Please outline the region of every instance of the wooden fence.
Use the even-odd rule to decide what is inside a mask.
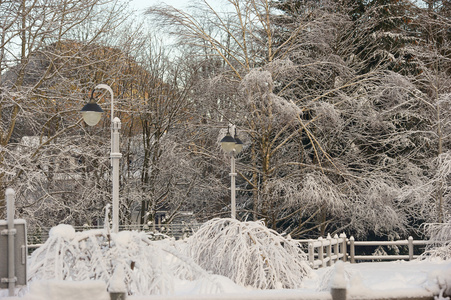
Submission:
[[[387,241],[356,241],[352,235],[349,240],[343,232],[340,236],[336,235],[332,238],[329,234],[325,239],[321,237],[316,240],[298,240],[298,242],[308,249],[308,257],[310,265],[314,268],[318,268],[330,266],[339,260],[346,261],[353,263],[360,261],[391,260],[411,260],[416,258],[420,255],[414,255],[414,246],[424,246],[428,244],[428,241],[420,240],[414,240],[410,236],[407,240]],[[356,255],[355,248],[362,246],[408,246],[408,255]],[[347,252],[349,245],[349,253]]]
[[[414,246],[423,246],[428,244],[428,241],[418,240],[414,240],[411,236],[407,240],[389,241],[355,241],[353,235],[348,239],[344,233],[332,237],[329,235],[325,238],[321,237],[315,240],[297,240],[303,247],[308,249],[308,259],[311,266],[316,269],[333,265],[336,261],[349,261],[352,263],[364,261],[397,260],[411,260],[420,256],[414,254]],[[408,246],[408,254],[404,255],[356,255],[356,247],[362,247],[365,246]],[[160,232],[176,238],[180,238],[186,235],[190,235],[197,230],[200,224],[171,224],[169,225],[162,225],[156,228],[156,232]],[[28,248],[30,253],[43,244],[48,237],[48,229],[42,229],[38,232],[30,231],[28,237]],[[143,230],[150,231],[152,228],[141,228],[129,226],[120,229],[127,230]],[[90,229],[85,227],[76,227],[75,230],[80,231]]]

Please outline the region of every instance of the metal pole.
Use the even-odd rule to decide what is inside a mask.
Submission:
[[[15,262],[14,251],[15,245],[14,236],[16,232],[14,225],[14,209],[15,193],[13,189],[7,188],[5,194],[7,202],[7,214],[8,236],[8,280],[9,296],[13,297],[15,293],[15,284],[16,280],[15,271]]]
[[[112,219],[113,223],[113,232],[116,233],[119,231],[119,161],[122,155],[119,151],[119,130],[121,127],[121,123],[120,119],[116,117],[113,121],[112,126],[112,150],[110,155],[112,162],[112,185],[113,215]]]
[[[121,123],[120,119],[114,116],[114,99],[113,92],[110,86],[104,84],[100,84],[95,87],[96,90],[102,88],[108,90],[109,94],[110,92],[111,100],[111,151],[110,155],[112,168],[112,194],[113,206],[112,208],[113,214],[112,220],[113,224],[113,232],[116,233],[119,231],[119,161],[122,155],[119,151],[119,130],[121,127]]]
[[[235,178],[237,174],[235,172],[235,149],[231,154],[231,174],[230,172],[231,180],[231,217],[234,219],[236,219],[236,197],[235,182]]]
[[[110,86],[109,86],[105,84],[100,84],[96,86],[95,89],[105,89],[110,93],[111,101],[111,122],[113,122],[114,116],[114,101],[113,92]]]
[[[413,260],[414,253],[413,244],[413,237],[411,236],[409,236],[408,241],[408,246],[409,260]]]

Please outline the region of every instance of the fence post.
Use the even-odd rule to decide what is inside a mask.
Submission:
[[[355,240],[353,236],[351,236],[349,240],[350,242],[350,254],[351,258],[350,259],[351,263],[355,263],[355,247],[354,242]]]
[[[327,236],[327,246],[326,251],[328,259],[327,264],[327,266],[331,266],[332,264],[332,239],[329,233]]]
[[[345,233],[341,233],[340,236],[341,240],[342,238],[341,252],[343,256],[343,261],[346,262],[347,258],[347,244],[346,235]]]
[[[326,266],[324,259],[324,251],[323,246],[324,248],[324,242],[322,237],[319,237],[318,240],[321,244],[318,250],[318,258],[321,262],[321,266],[323,267],[327,267]]]
[[[413,237],[411,236],[409,236],[408,241],[408,248],[409,256],[409,260],[412,260],[413,258],[413,253],[414,255],[413,248]]]
[[[308,243],[308,249],[309,261],[311,265],[312,268],[315,268],[314,259],[314,247],[313,242],[314,244],[313,240],[310,239]]]
[[[340,261],[339,260],[339,238],[337,234],[335,234],[334,237],[335,242],[334,249],[333,253],[335,257],[336,257],[334,262]]]

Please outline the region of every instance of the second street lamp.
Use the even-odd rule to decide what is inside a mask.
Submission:
[[[112,189],[113,215],[112,219],[113,225],[112,231],[116,234],[119,230],[119,161],[122,156],[119,150],[119,130],[121,127],[121,122],[119,118],[114,116],[114,100],[112,88],[105,84],[99,84],[92,90],[90,101],[81,110],[84,121],[90,126],[95,126],[100,120],[103,110],[96,102],[93,97],[95,89],[105,89],[110,93],[111,99],[111,150],[110,154],[112,169]]]
[[[230,128],[228,128],[226,136],[221,140],[221,146],[224,151],[230,153],[231,157],[231,174],[230,172],[231,180],[231,217],[236,220],[236,192],[235,179],[236,175],[235,168],[235,155],[242,151],[243,147],[243,143],[238,137],[236,133],[236,128],[235,131],[235,135],[233,138],[230,134]]]

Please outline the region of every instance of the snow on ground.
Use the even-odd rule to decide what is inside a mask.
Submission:
[[[438,295],[446,279],[451,284],[451,261],[436,260],[434,261],[416,261],[372,262],[360,263],[356,264],[344,263],[344,270],[347,283],[346,285],[349,296],[357,298],[366,298],[369,296],[376,298],[401,297],[413,297]],[[318,288],[322,289],[327,289],[331,284],[325,281],[333,276],[326,276],[333,271],[333,267],[329,267],[324,269],[320,269],[315,272],[316,278],[312,278],[305,281],[305,289],[312,289]]]
[[[369,298],[415,297],[437,295],[445,284],[451,284],[451,261],[436,260],[434,261],[414,261],[408,262],[404,261],[350,264],[344,263],[344,271],[347,283],[348,295],[353,298]],[[259,299],[299,299],[301,295],[303,299],[331,299],[329,290],[335,266],[314,270],[308,278],[304,278],[304,288],[295,289],[257,290],[238,286],[225,277],[221,276],[215,276],[216,280],[224,287],[224,292],[219,294],[205,294],[202,286],[210,284],[201,280],[190,281],[184,280],[174,280],[174,293],[170,295],[156,296],[127,296],[128,300],[175,299],[246,299],[250,300]],[[108,299],[105,283],[89,281],[79,282],[58,281],[38,281],[33,283],[30,288],[30,292],[21,297],[9,298],[19,300],[49,300]]]
[[[18,288],[19,297],[5,298],[9,294],[7,289],[0,290],[0,299],[33,300],[79,300],[109,300],[108,290],[117,289],[116,292],[127,290],[133,295],[126,297],[130,300],[171,299],[221,299],[250,300],[331,299],[330,287],[347,288],[348,299],[375,299],[400,297],[404,298],[439,295],[444,290],[447,295],[451,295],[451,261],[439,258],[424,260],[365,263],[354,264],[339,262],[332,266],[316,270],[309,269],[299,273],[287,273],[292,262],[279,256],[294,256],[291,252],[284,253],[279,247],[287,246],[288,241],[282,241],[280,236],[265,229],[259,229],[260,224],[232,223],[225,227],[216,221],[211,224],[221,234],[214,237],[216,233],[208,231],[207,237],[180,241],[168,239],[157,241],[150,241],[146,233],[125,231],[116,234],[103,230],[95,230],[76,233],[70,226],[60,225],[52,229],[50,236],[46,243],[33,253],[29,261],[29,270],[30,286]],[[235,259],[244,255],[254,247],[256,252],[251,257],[264,258],[265,265],[259,265],[249,258],[240,268],[253,269],[266,269],[271,265],[278,272],[270,273],[272,277],[277,277],[273,289],[261,290],[253,282],[237,284],[231,280],[233,272],[228,272],[229,276],[213,274],[211,266],[215,263],[215,259],[201,267],[190,254],[190,241],[198,244],[207,238],[217,242],[203,246],[207,248],[223,247],[228,244],[236,245],[237,234],[232,228],[245,232],[240,238],[249,237],[239,248],[231,247],[229,251],[234,253],[222,267],[221,272],[234,267]],[[302,278],[294,288],[282,288],[281,280],[288,275],[291,277]],[[202,256],[209,255],[220,260],[227,256],[225,252],[210,251],[203,252]],[[223,237],[225,228],[233,234],[222,243],[217,236]],[[448,299],[444,297],[436,297],[440,300]],[[302,255],[296,259],[303,259]]]

